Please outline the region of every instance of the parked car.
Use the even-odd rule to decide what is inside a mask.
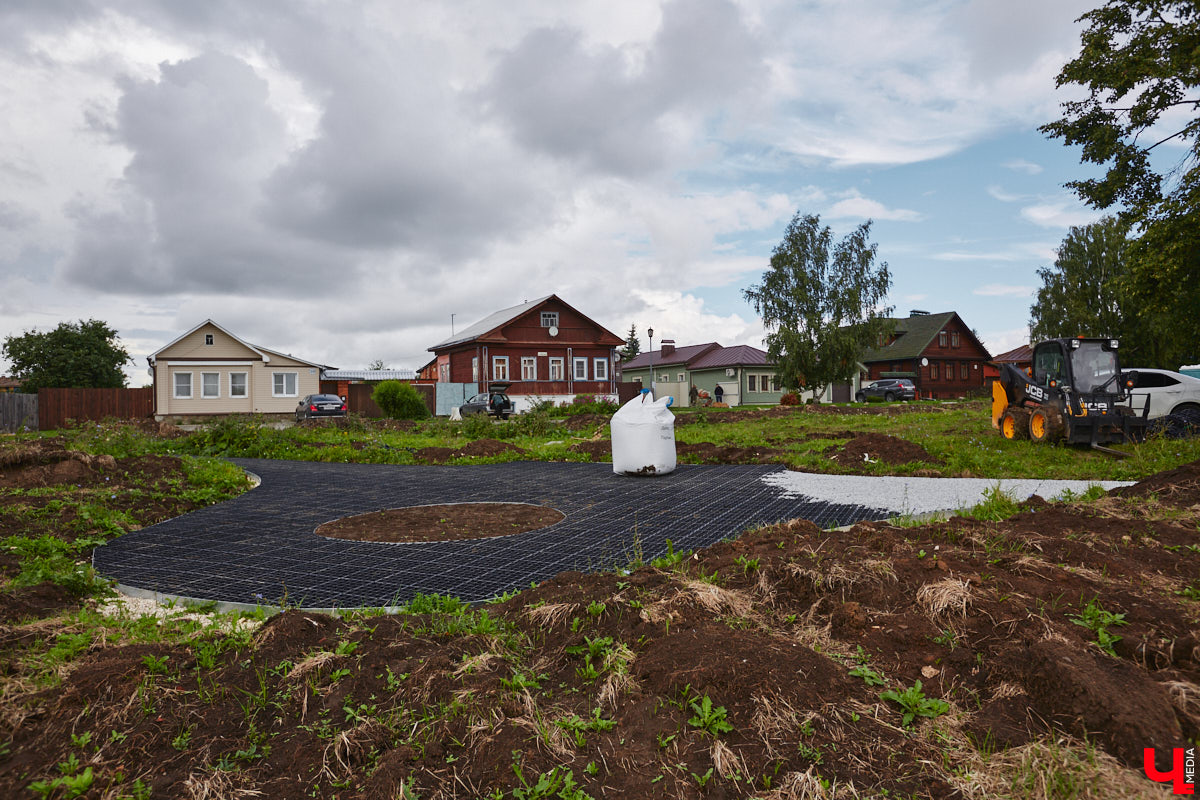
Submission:
[[[489,392],[475,395],[459,408],[460,416],[465,417],[469,415],[484,413],[502,419],[507,419],[513,412],[513,403],[507,395],[507,390],[512,384],[508,382],[497,382],[489,384]]]
[[[889,402],[897,400],[914,400],[916,396],[915,386],[910,379],[882,379],[863,386],[856,393],[855,398],[856,402],[865,402],[872,398],[880,398]]]
[[[330,394],[313,394],[303,398],[298,405],[295,413],[297,422],[314,417],[345,416],[347,412],[346,404],[339,396]]]
[[[1187,410],[1200,413],[1200,379],[1172,371],[1157,369],[1125,368],[1123,372],[1134,373],[1131,405],[1136,412],[1141,413],[1145,403],[1149,403],[1149,418],[1157,418]]]

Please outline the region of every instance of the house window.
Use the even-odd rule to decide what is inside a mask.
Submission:
[[[938,333],[938,346],[943,348],[947,346],[947,334],[944,330]]]
[[[632,382],[639,385],[639,386],[642,385],[643,381],[641,376],[634,376],[632,380]]]
[[[472,358],[471,364],[472,372],[472,382],[479,382],[479,359],[477,356]]]
[[[535,357],[521,357],[521,368],[522,374],[521,379],[524,381],[537,381],[537,365]]]
[[[564,381],[564,361],[562,357],[549,358],[549,380],[554,381]]]
[[[450,380],[450,367],[449,363],[445,363],[438,366],[439,375],[439,382],[448,383]]]
[[[956,348],[960,346],[960,333],[956,331],[951,333],[951,345]]]
[[[780,384],[778,376],[771,376],[771,391],[780,391]]]
[[[207,398],[219,398],[220,373],[213,373],[201,372],[202,397]]]
[[[967,362],[960,362],[960,380],[967,380],[968,376],[968,367]]]
[[[540,316],[542,328],[558,327],[558,312],[542,312]]]
[[[900,364],[896,363],[892,363],[892,371],[895,372],[899,372],[900,370]]]
[[[594,380],[599,381],[608,380],[608,360],[605,358],[595,358],[593,361],[593,374]]]
[[[492,379],[496,381],[505,381],[509,380],[509,360],[507,356],[501,357],[493,357],[492,374]]]
[[[247,380],[248,374],[245,372],[230,372],[230,396],[243,398],[248,396],[248,384]]]
[[[938,362],[932,362],[930,366],[930,374],[931,380],[938,380],[939,374]]]
[[[188,372],[180,372],[174,374],[174,397],[181,399],[190,399],[192,396],[192,373]]]
[[[297,372],[275,372],[273,375],[273,383],[272,392],[274,397],[294,397],[298,395],[297,386]]]
[[[747,374],[747,387],[749,392],[757,392],[756,384],[757,376],[753,374]]]
[[[686,383],[686,373],[681,372],[677,374],[677,383]]]
[[[205,334],[205,345],[210,346],[214,344],[214,334]]]
[[[587,380],[587,358],[573,358],[573,374],[574,380]]]

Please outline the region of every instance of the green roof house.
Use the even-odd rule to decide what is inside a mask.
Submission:
[[[956,312],[930,313],[913,309],[907,318],[895,319],[894,332],[860,358],[870,380],[889,378],[910,378],[916,386],[920,397],[935,399],[960,397],[984,387],[986,365],[991,357],[986,349]]]

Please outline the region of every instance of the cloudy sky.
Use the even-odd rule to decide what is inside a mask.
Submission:
[[[136,359],[130,385],[146,384],[145,356],[209,317],[250,342],[347,369],[381,358],[390,366],[419,367],[436,341],[496,310],[553,292],[622,336],[632,323],[685,343],[761,344],[763,328],[741,291],[759,280],[788,220],[797,212],[817,214],[840,237],[867,219],[894,280],[890,301],[898,310],[958,311],[994,354],[1023,343],[1037,267],[1049,265],[1068,227],[1096,219],[1061,184],[1086,175],[1076,152],[1037,133],[1068,96],[1054,87],[1054,76],[1078,48],[1078,18],[1096,0],[639,0],[380,2],[206,0],[202,2],[3,0],[0,20],[0,338],[81,318],[107,320]]]

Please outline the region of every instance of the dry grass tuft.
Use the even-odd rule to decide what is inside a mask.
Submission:
[[[735,774],[746,775],[749,771],[743,758],[737,754],[722,740],[718,739],[713,743],[710,752],[710,758],[717,773],[723,778],[727,779]]]
[[[484,652],[465,658],[453,672],[452,677],[459,678],[465,674],[491,671],[493,662],[498,660],[502,660],[502,656],[493,652]]]
[[[262,797],[262,792],[251,789],[236,788],[234,784],[234,778],[236,774],[222,770],[214,770],[201,776],[195,773],[190,774],[184,785],[187,792],[188,800],[231,800],[236,798]]]
[[[719,615],[728,614],[737,617],[748,617],[752,609],[752,601],[745,594],[699,580],[683,580],[684,590],[677,596],[692,599],[708,612]]]
[[[1105,752],[1065,738],[1041,740],[985,757],[977,753],[961,764],[964,768],[946,776],[966,800],[983,800],[998,797],[1019,797],[1025,800],[1058,800],[1065,797],[1081,800],[1160,798],[1164,795],[1163,787],[1146,780],[1139,772],[1125,767]]]
[[[543,627],[555,627],[569,620],[581,607],[578,603],[559,603],[543,605],[533,608],[527,608],[525,613],[531,621]]]
[[[822,776],[811,765],[806,772],[790,772],[783,775],[778,787],[767,793],[759,796],[764,800],[851,800],[860,796],[852,783],[842,784],[835,780],[829,787],[822,783]]]
[[[924,585],[918,590],[916,599],[919,606],[925,609],[929,616],[935,621],[952,614],[965,617],[973,597],[971,587],[966,581],[956,578],[947,578],[941,581]]]

